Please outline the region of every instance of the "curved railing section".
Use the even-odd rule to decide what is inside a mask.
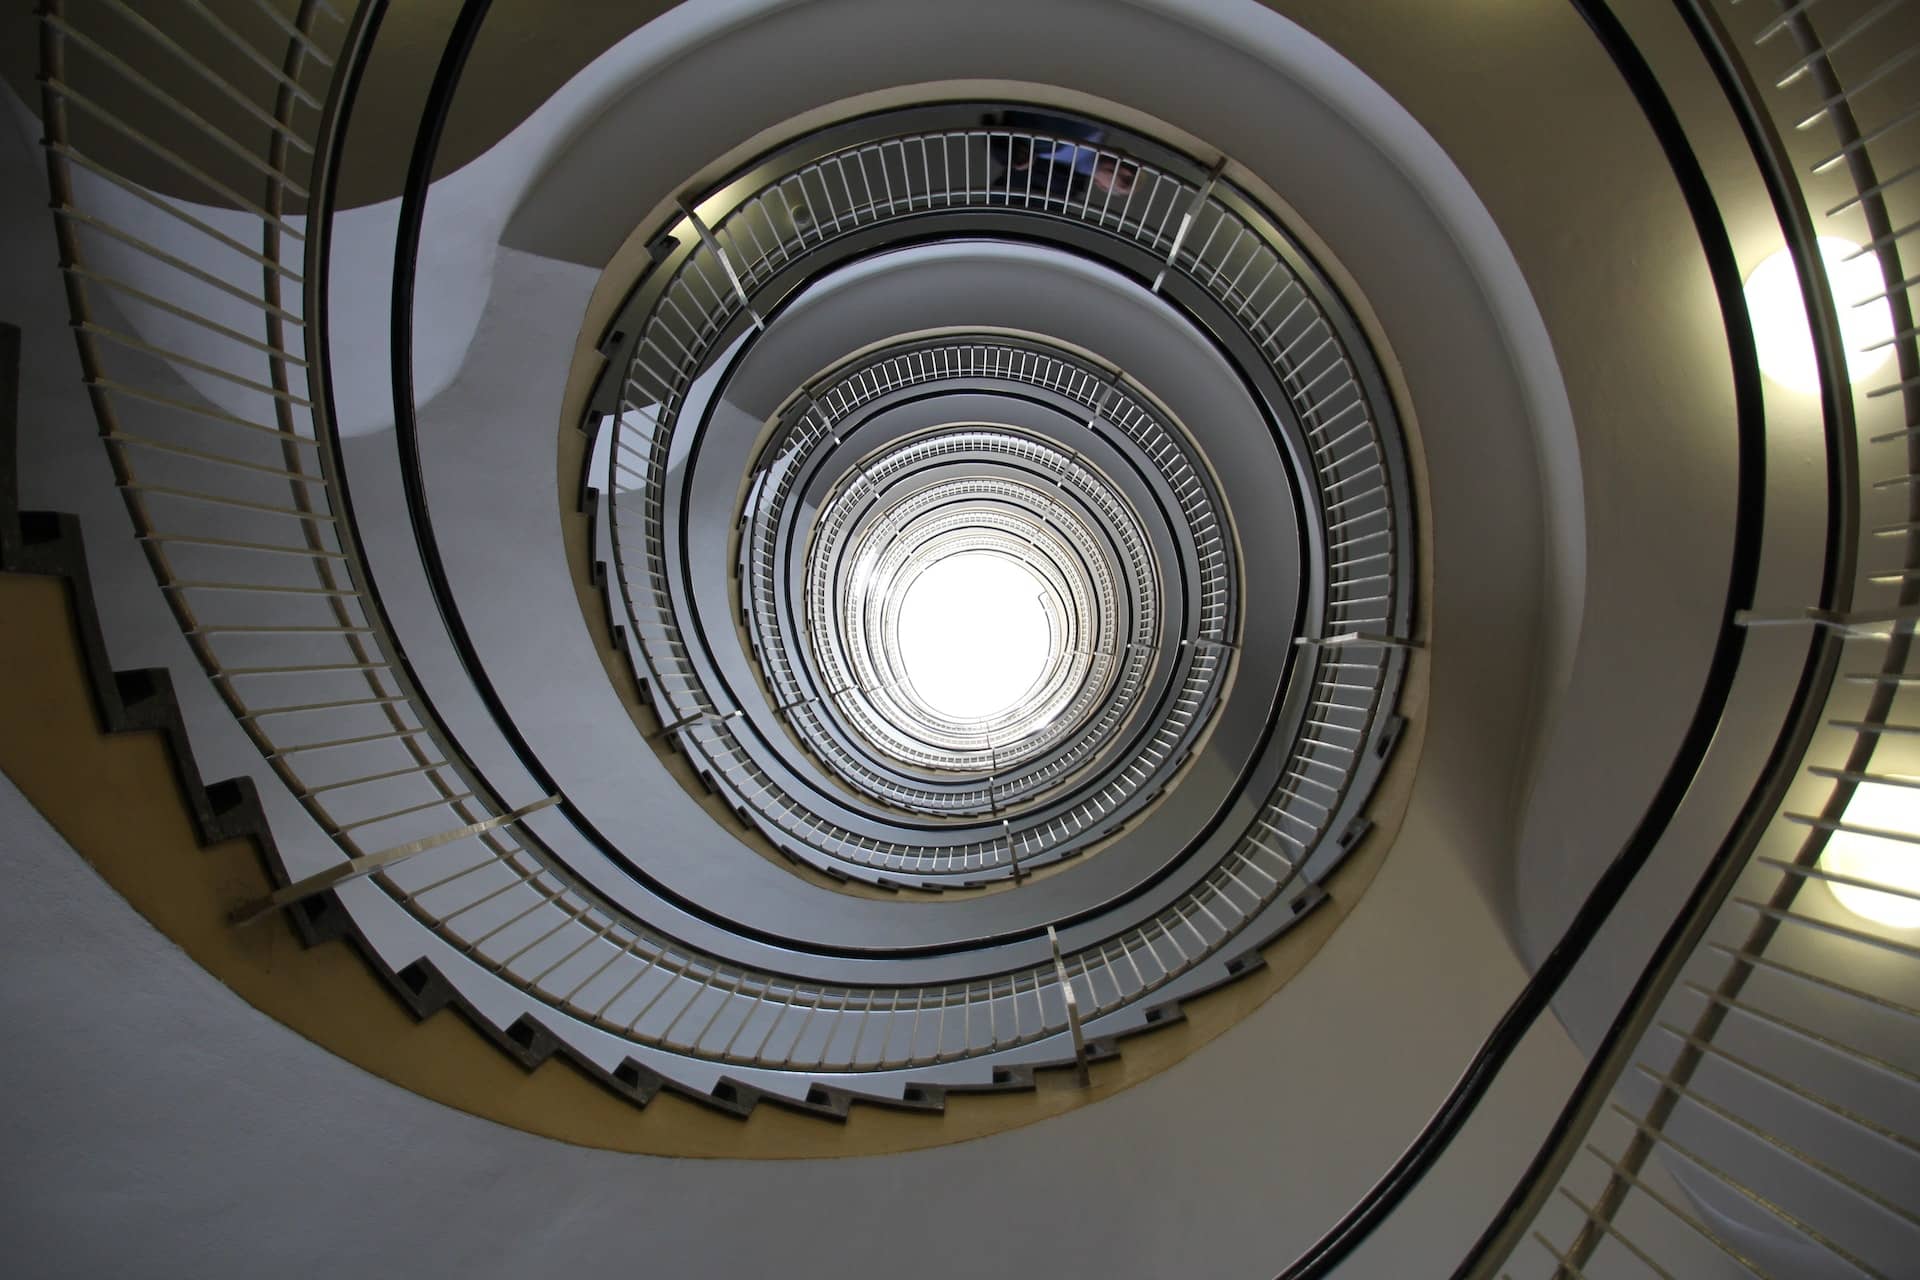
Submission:
[[[896,447],[884,457],[849,473],[835,488],[803,551],[805,636],[815,666],[830,683],[849,689],[840,707],[859,734],[896,759],[933,769],[990,770],[1002,755],[1010,766],[1044,753],[1105,698],[1106,686],[1096,677],[1115,656],[1089,648],[1104,637],[1126,635],[1123,644],[1151,645],[1159,594],[1155,561],[1129,505],[1088,468],[1041,439],[1005,429],[963,428]],[[1052,590],[1046,599],[1058,602],[1046,668],[1024,699],[977,725],[937,713],[919,701],[885,619],[900,603],[892,589],[921,548],[906,537],[966,530],[1018,539],[1022,533],[1039,554],[1026,561]],[[1009,465],[1034,479],[968,475],[925,487],[873,516],[888,487],[929,464],[943,461]],[[1119,546],[1114,562],[1102,554],[1103,536]],[[1119,628],[1124,599],[1132,627]],[[935,538],[933,552],[950,544]]]
[[[853,748],[814,706],[820,695],[790,651],[781,611],[782,539],[789,526],[794,489],[817,450],[830,445],[841,425],[887,399],[942,385],[1046,388],[1102,423],[1111,422],[1147,457],[1170,460],[1164,478],[1182,498],[1184,525],[1196,535],[1196,559],[1202,568],[1200,636],[1216,640],[1227,636],[1233,561],[1209,486],[1199,483],[1198,467],[1120,379],[1109,379],[1064,353],[1002,336],[920,343],[830,374],[802,392],[775,432],[779,445],[748,505],[742,543],[742,581],[748,627],[772,690],[800,741],[840,777],[882,801],[922,815],[991,815],[1019,808],[1034,792],[1055,791],[1100,756],[1142,692],[1159,622],[1151,580],[1155,570],[1139,545],[1127,554],[1136,612],[1129,633],[1113,653],[1086,654],[1094,674],[1110,687],[1091,689],[1050,726],[1054,741],[1070,727],[1080,728],[1075,740],[1026,765],[977,747],[969,758],[942,752],[923,757],[934,768],[972,767],[988,776],[935,788],[926,777],[906,777]],[[1198,727],[1209,690],[1217,687],[1210,664],[1192,667],[1174,707],[1162,715],[1162,727],[1139,755],[1143,778],[1155,776]],[[1067,819],[1083,830],[1099,824],[1130,792],[1124,788],[1092,797]],[[1064,485],[1067,470],[1052,477]]]
[[[1840,500],[1863,516],[1856,569],[1851,540],[1841,547],[1829,595],[1798,610],[1755,611],[1747,625],[1814,627],[1823,682],[1809,691],[1806,724],[1777,795],[1740,848],[1715,863],[1601,1050],[1530,1174],[1459,1274],[1569,1277],[1624,1274],[1911,1275],[1920,1248],[1920,785],[1919,720],[1911,701],[1920,679],[1913,629],[1920,616],[1920,361],[1912,303],[1920,98],[1912,72],[1920,41],[1893,5],[1843,2],[1762,9],[1733,0],[1683,0],[1679,7],[1737,112],[1766,177],[1809,299],[1829,420],[1849,428],[1836,444],[1860,460]],[[1849,259],[1877,267],[1877,284],[1835,289]],[[1849,237],[1862,245],[1848,260],[1823,254],[1815,236]]]
[[[1322,897],[1305,865],[1354,831],[1356,763],[1392,739],[1391,696],[1410,619],[1405,486],[1345,334],[1321,307],[1321,286],[1252,202],[1217,171],[1147,145],[1096,149],[1098,164],[1135,175],[1126,195],[994,167],[995,149],[1062,141],[1026,131],[938,124],[851,139],[828,132],[790,147],[731,203],[710,195],[677,220],[642,291],[650,319],[621,357],[606,493],[642,551],[618,558],[641,675],[665,725],[747,810],[770,813],[684,649],[652,550],[660,451],[696,374],[803,279],[809,257],[952,213],[1045,221],[1089,253],[1117,245],[1231,316],[1303,432],[1320,504],[1325,588],[1305,637],[1313,663],[1303,741],[1253,828],[1170,908],[1049,962],[956,982],[821,982],[735,961],[648,923],[586,887],[526,821],[566,798],[521,780],[503,789],[477,769],[422,692],[374,589],[343,489],[324,328],[333,196],[354,95],[386,5],[261,4],[248,20],[193,2],[161,21],[126,0],[46,0],[41,28],[42,110],[54,217],[82,372],[130,525],[190,649],[262,763],[332,850],[286,869],[287,885],[263,904],[342,924],[417,1011],[458,1002],[527,1063],[559,1051],[637,1101],[665,1085],[741,1110],[763,1095],[842,1114],[851,1096],[922,1106],[948,1087],[993,1087],[1070,1058],[1074,1017],[1099,1041],[1162,1021],[1176,1001],[1249,967],[1249,954]],[[1789,5],[1758,19],[1734,0],[1677,4],[1748,134],[1811,303],[1833,485],[1827,592],[1803,609],[1771,613],[1741,592],[1739,557],[1757,554],[1751,473],[1716,671],[1669,785],[1434,1122],[1363,1204],[1288,1275],[1325,1275],[1358,1248],[1445,1151],[1663,836],[1720,713],[1744,626],[1814,628],[1796,719],[1527,1175],[1460,1275],[1791,1274],[1801,1263],[1875,1277],[1907,1274],[1916,1255],[1920,985],[1913,861],[1920,838],[1914,625],[1920,618],[1920,361],[1912,305],[1919,48],[1876,0]],[[977,816],[1026,805],[1099,755],[1097,716],[1084,750],[1026,772],[933,787],[860,763],[808,703],[784,707],[813,751],[904,814]],[[1002,342],[948,355],[956,371],[1045,388],[1156,454],[1166,418],[1143,386]],[[773,608],[780,465],[756,493],[741,546],[746,615],[780,703],[809,696]],[[1653,77],[1603,3],[1576,3],[1637,91],[1711,241],[1711,191]],[[1231,651],[1231,606],[1204,585],[1187,679],[1154,746],[1171,763]],[[814,383],[793,409],[793,448],[910,378],[876,365]],[[1724,244],[1709,247],[1737,361],[1745,457],[1754,451],[1759,381]],[[1893,374],[1855,389],[1847,377],[1841,313],[1884,306]],[[1815,237],[1830,227],[1855,235],[1882,282],[1874,297],[1834,297]],[[907,844],[851,851],[807,830],[806,843],[833,860],[892,875],[924,871]],[[1229,555],[1227,525],[1207,498],[1186,514],[1207,565]],[[418,945],[369,934],[370,894],[419,925]],[[1028,850],[1032,857],[1101,826],[1091,808]],[[456,57],[428,109],[444,112],[460,71]],[[971,870],[1007,869],[1018,850],[989,850]],[[426,198],[425,168],[407,196],[416,217]]]
[[[324,839],[299,842],[282,889],[237,913],[244,920],[285,906],[348,931],[418,1012],[456,1003],[529,1065],[557,1052],[640,1102],[665,1085],[737,1110],[762,1097],[839,1113],[853,1096],[911,1106],[937,1102],[942,1089],[1023,1083],[1035,1067],[1073,1060],[1076,1016],[1096,1045],[1171,1017],[1179,1000],[1254,967],[1253,953],[1324,898],[1316,881],[1350,844],[1361,797],[1328,785],[1306,801],[1275,798],[1271,834],[1252,833],[1158,911],[1052,958],[958,981],[899,983],[876,958],[873,981],[820,981],[734,960],[652,924],[590,887],[535,829],[595,834],[535,761],[503,784],[475,764],[416,679],[355,529],[335,422],[326,316],[336,190],[358,85],[387,6],[370,1],[343,19],[315,1],[286,23],[271,4],[245,32],[193,4],[185,16],[234,49],[215,68],[189,39],[115,0],[98,26],[55,0],[42,26],[47,150],[60,243],[86,382],[133,528],[193,654],[262,762]],[[1366,417],[1340,346],[1295,282],[1290,385],[1356,521],[1351,536],[1376,546],[1336,579],[1328,625],[1389,628],[1405,622],[1405,596],[1365,585],[1385,562],[1404,573],[1404,549],[1394,544],[1387,471],[1367,433],[1345,438]],[[1300,766],[1312,777],[1323,755],[1361,756],[1399,669],[1397,653],[1363,648],[1324,669],[1312,719],[1326,744]],[[95,130],[117,135],[164,176],[138,181],[98,157]],[[100,106],[108,80],[150,92],[155,106],[135,124]],[[403,230],[419,231],[436,124],[403,199]],[[428,102],[442,121],[460,70],[454,56]],[[699,913],[635,867],[636,885],[686,915]],[[1153,238],[1187,272],[1198,260],[1172,235]],[[216,114],[200,104],[208,91],[231,102]],[[395,281],[403,322],[412,282]],[[261,83],[226,80],[230,62]]]
[[[1920,172],[1920,102],[1898,70],[1920,55],[1920,41],[1898,36],[1895,4],[1790,4],[1757,13],[1733,0],[1678,0],[1676,8],[1741,125],[1794,263],[1813,339],[1828,477],[1828,527],[1820,597],[1796,609],[1742,608],[1736,580],[1721,645],[1758,626],[1812,631],[1790,717],[1735,822],[1673,918],[1522,1180],[1454,1273],[1456,1280],[1498,1276],[1854,1275],[1885,1278],[1909,1274],[1920,1247],[1915,1019],[1920,1017],[1920,881],[1912,871],[1920,830],[1913,717],[1901,701],[1920,681],[1911,641],[1920,601],[1920,368],[1903,243],[1913,232],[1911,178]],[[1369,1237],[1407,1202],[1463,1130],[1652,850],[1648,827],[1620,855],[1432,1121],[1368,1195],[1283,1275],[1376,1274]],[[1746,300],[1713,192],[1660,82],[1617,17],[1599,0],[1574,3],[1633,90],[1672,164],[1706,244],[1730,338],[1746,456],[1759,438],[1761,379]],[[1878,265],[1878,285],[1838,293],[1820,235],[1854,233],[1867,232],[1854,258]],[[1892,379],[1855,385],[1848,368],[1870,365],[1876,352],[1898,358]],[[1848,338],[1860,309],[1886,308],[1864,345]],[[1743,473],[1743,507],[1756,508],[1752,466]]]
[[[992,1087],[1069,1058],[1075,1012],[1098,1041],[1152,1024],[1177,1000],[1247,968],[1250,952],[1320,897],[1303,864],[1348,829],[1342,763],[1390,737],[1389,695],[1408,621],[1404,503],[1344,340],[1242,192],[1191,160],[1102,147],[1100,163],[1139,166],[1131,197],[1061,192],[1043,176],[989,182],[993,129],[932,127],[857,143],[810,139],[744,204],[699,203],[676,224],[657,284],[681,306],[626,352],[615,464],[637,470],[615,493],[645,521],[652,443],[638,422],[670,423],[701,363],[781,298],[811,254],[912,217],[974,212],[1044,218],[1152,261],[1236,318],[1308,438],[1326,521],[1326,594],[1313,619],[1312,753],[1295,758],[1256,827],[1167,910],[1048,962],[955,982],[821,982],[735,961],[642,920],[586,887],[527,821],[565,797],[485,777],[425,699],[380,604],[342,492],[324,336],[329,222],[346,118],[385,6],[261,5],[257,24],[184,3],[169,27],[122,0],[48,1],[41,29],[44,127],[57,233],[83,373],[127,517],[188,645],[256,753],[333,852],[296,866],[269,902],[362,919],[372,894],[419,925],[417,947],[358,937],[416,1010],[455,1000],[528,1062],[559,1051],[641,1101],[664,1084],[737,1109],[763,1095],[835,1112],[853,1095],[920,1106],[948,1087]],[[1729,631],[1770,624],[1814,628],[1797,720],[1610,1033],[1532,1171],[1461,1274],[1792,1274],[1797,1261],[1870,1276],[1900,1276],[1913,1259],[1920,953],[1907,920],[1920,893],[1906,871],[1920,838],[1913,626],[1920,617],[1920,356],[1911,306],[1916,48],[1892,37],[1895,8],[1863,0],[1792,6],[1758,21],[1728,0],[1678,6],[1746,128],[1813,304],[1836,511],[1825,596],[1781,612],[1729,588]],[[1685,763],[1430,1130],[1337,1235],[1289,1274],[1330,1272],[1440,1156],[1664,833],[1688,778]],[[647,688],[685,746],[726,773],[720,718],[647,611],[652,573],[629,557],[628,597]],[[875,796],[909,813],[996,811],[1057,783],[1035,776],[935,789],[871,778]],[[1062,369],[1034,380],[1127,432],[1158,420],[1145,389]],[[1853,388],[1839,316],[1854,305],[1887,308],[1892,375]],[[1686,139],[1602,4],[1578,5],[1638,89],[1679,173]],[[1834,297],[1814,237],[1828,228],[1854,234],[1882,278],[1876,297]],[[740,549],[749,584],[779,562],[751,521]],[[1721,298],[1739,354],[1738,282],[1719,261]],[[1228,613],[1203,613],[1194,637],[1230,643]],[[108,106],[107,81],[146,104],[137,120]],[[1748,416],[1760,384],[1748,353],[1737,378]],[[1723,696],[1739,641],[1727,638],[1716,664]],[[748,609],[748,624],[770,652],[773,618]],[[1190,522],[1224,538],[1219,516],[1197,509]],[[1695,728],[1718,724],[1710,687]]]
[[[1066,818],[1007,819],[1008,834],[927,850],[936,837],[883,838],[820,819],[818,805],[773,776],[765,751],[744,735],[744,704],[715,690],[675,594],[670,502],[676,434],[702,407],[687,403],[697,376],[725,349],[763,327],[821,265],[901,236],[1000,235],[1071,245],[1079,253],[1114,256],[1157,293],[1173,280],[1217,311],[1303,443],[1295,465],[1314,519],[1310,566],[1319,592],[1300,656],[1315,678],[1287,767],[1239,853],[1294,862],[1324,839],[1378,732],[1410,620],[1405,482],[1384,392],[1356,333],[1338,323],[1325,286],[1264,213],[1220,173],[1104,124],[1082,123],[1111,145],[1027,129],[926,127],[929,122],[1003,114],[989,103],[874,116],[793,142],[685,204],[685,215],[653,241],[658,259],[614,325],[631,336],[613,358],[623,380],[603,451],[611,562],[638,658],[635,671],[676,743],[783,852],[835,874],[889,880],[910,872],[929,888],[956,874],[962,887],[1017,875],[1107,835],[1129,788],[1109,789]],[[1182,639],[1189,672],[1169,714],[1183,725],[1200,714],[1234,659],[1227,529],[1212,510],[1183,512],[1204,543],[1195,594],[1200,624]],[[753,620],[780,713],[799,723],[807,746],[871,735],[835,731],[842,699],[862,697],[862,682],[843,670],[809,682],[764,611]],[[1124,375],[1044,367],[1021,377],[1062,387],[1100,420],[1113,412],[1137,449],[1158,449],[1145,401],[1126,393]],[[1068,152],[1133,177],[1126,188],[1055,180]],[[756,585],[777,585],[771,539],[750,528],[746,541]],[[889,804],[924,807],[926,791],[881,784],[870,788]],[[1018,154],[1051,157],[1023,168],[1007,163]],[[777,474],[754,490],[785,496]],[[854,765],[855,785],[868,789],[873,771]],[[1184,462],[1181,492],[1201,489]],[[850,753],[823,748],[832,764]]]

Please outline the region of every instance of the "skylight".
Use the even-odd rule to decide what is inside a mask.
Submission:
[[[899,629],[900,659],[918,696],[937,713],[959,720],[983,720],[1013,707],[1043,674],[1049,655],[1049,627],[1040,600],[1043,586],[1033,574],[1013,560],[995,554],[971,552],[954,555],[932,565],[911,584],[901,607]]]

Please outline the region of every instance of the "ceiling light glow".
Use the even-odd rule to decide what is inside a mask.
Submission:
[[[1811,331],[1791,254],[1783,249],[1762,262],[1746,280],[1745,296],[1754,332],[1760,365],[1767,376],[1784,387],[1805,394],[1816,394],[1820,387]],[[1893,334],[1892,316],[1884,298],[1868,302],[1885,291],[1878,261],[1873,254],[1860,254],[1861,246],[1844,239],[1822,236],[1817,241],[1838,310],[1849,378],[1856,382],[1883,367],[1893,348],[1884,345]]]
[[[1822,871],[1882,885],[1901,893],[1890,893],[1851,884],[1828,882],[1828,886],[1841,905],[1862,918],[1897,928],[1920,928],[1920,900],[1900,894],[1920,894],[1920,847],[1908,842],[1847,832],[1834,832],[1819,861]],[[1844,821],[1850,825],[1911,835],[1920,829],[1920,793],[1911,788],[1879,784],[1861,784],[1847,808]]]

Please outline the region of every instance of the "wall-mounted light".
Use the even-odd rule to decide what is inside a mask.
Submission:
[[[1769,378],[1794,391],[1812,395],[1819,390],[1818,371],[1810,328],[1791,254],[1784,249],[1763,261],[1746,280],[1745,293],[1762,369]],[[1820,236],[1818,244],[1839,314],[1849,377],[1856,382],[1880,369],[1892,352],[1886,344],[1893,335],[1892,315],[1884,299],[1869,301],[1886,292],[1877,258],[1846,239]]]
[[[1829,873],[1878,884],[1908,894],[1920,894],[1920,844],[1844,831],[1834,832],[1820,859],[1820,868]],[[1912,839],[1920,837],[1920,789],[1880,784],[1863,784],[1857,789],[1843,820],[1848,825],[1901,833]],[[1842,906],[1864,918],[1897,928],[1920,928],[1920,899],[1829,880],[1828,886]]]

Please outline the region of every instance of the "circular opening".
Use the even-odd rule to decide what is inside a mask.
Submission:
[[[984,720],[1015,705],[1040,677],[1049,658],[1049,627],[1040,600],[1044,588],[1038,579],[1018,563],[993,553],[960,553],[934,563],[912,582],[901,605],[898,624],[901,665],[918,696],[936,713],[958,720]]]

